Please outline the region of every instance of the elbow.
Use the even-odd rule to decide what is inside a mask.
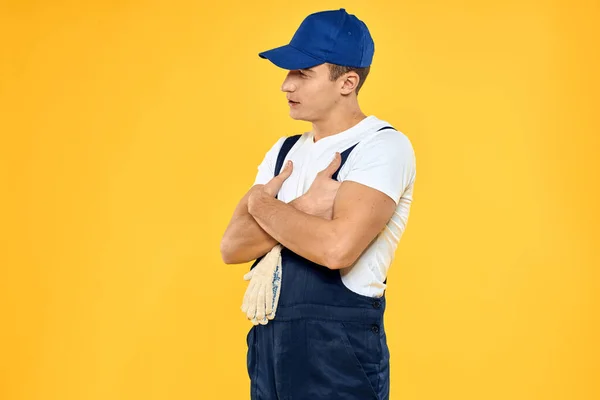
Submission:
[[[228,241],[224,238],[223,238],[220,245],[220,252],[222,261],[226,264],[235,264],[237,263]]]
[[[347,258],[342,257],[338,256],[339,257],[332,256],[328,261],[326,266],[330,269],[333,270],[337,270],[349,267],[353,264],[353,262],[349,262]]]
[[[227,251],[226,246],[225,248],[223,244],[221,244],[220,251],[222,261],[226,264],[231,264],[230,256]]]
[[[338,240],[333,243],[326,252],[326,261],[325,266],[330,269],[335,270],[346,268],[352,265],[355,261],[352,254],[348,251],[347,251],[345,246]]]
[[[338,270],[344,268],[340,263],[333,261],[327,263],[326,267],[332,270]]]

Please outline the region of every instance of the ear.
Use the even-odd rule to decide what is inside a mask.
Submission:
[[[351,71],[341,76],[341,78],[343,83],[341,89],[341,95],[347,95],[351,93],[355,90],[359,83],[360,79],[358,75],[355,71]]]

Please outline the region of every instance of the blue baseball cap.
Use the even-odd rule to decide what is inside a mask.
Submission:
[[[366,24],[353,15],[347,13],[343,7],[338,10],[322,11],[308,15],[303,21],[295,33],[289,44],[259,53],[260,57],[269,60],[281,68],[291,70],[303,69],[326,63],[359,68],[370,66],[374,53],[374,43]]]

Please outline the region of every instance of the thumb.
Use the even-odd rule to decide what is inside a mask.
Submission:
[[[264,185],[264,190],[271,196],[275,196],[280,190],[285,180],[291,175],[293,167],[291,160],[286,162],[285,166],[278,175],[271,179],[268,183]]]
[[[341,163],[341,156],[339,152],[336,152],[332,161],[324,171],[326,173],[328,177],[331,177],[336,171],[339,167]]]
[[[284,180],[288,178],[291,174],[293,170],[293,162],[290,160],[289,160],[285,163],[284,168],[283,168],[278,176],[279,178]]]
[[[252,270],[251,270],[244,275],[243,278],[246,281],[251,280],[252,277],[255,271],[254,270],[253,268]]]

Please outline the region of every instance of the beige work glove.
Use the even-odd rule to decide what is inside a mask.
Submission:
[[[270,252],[265,255],[257,265],[244,275],[244,280],[251,280],[245,293],[241,309],[252,322],[255,325],[261,324],[264,325],[274,318],[278,302],[280,292],[282,275],[282,267],[281,256],[282,244],[277,244]]]

